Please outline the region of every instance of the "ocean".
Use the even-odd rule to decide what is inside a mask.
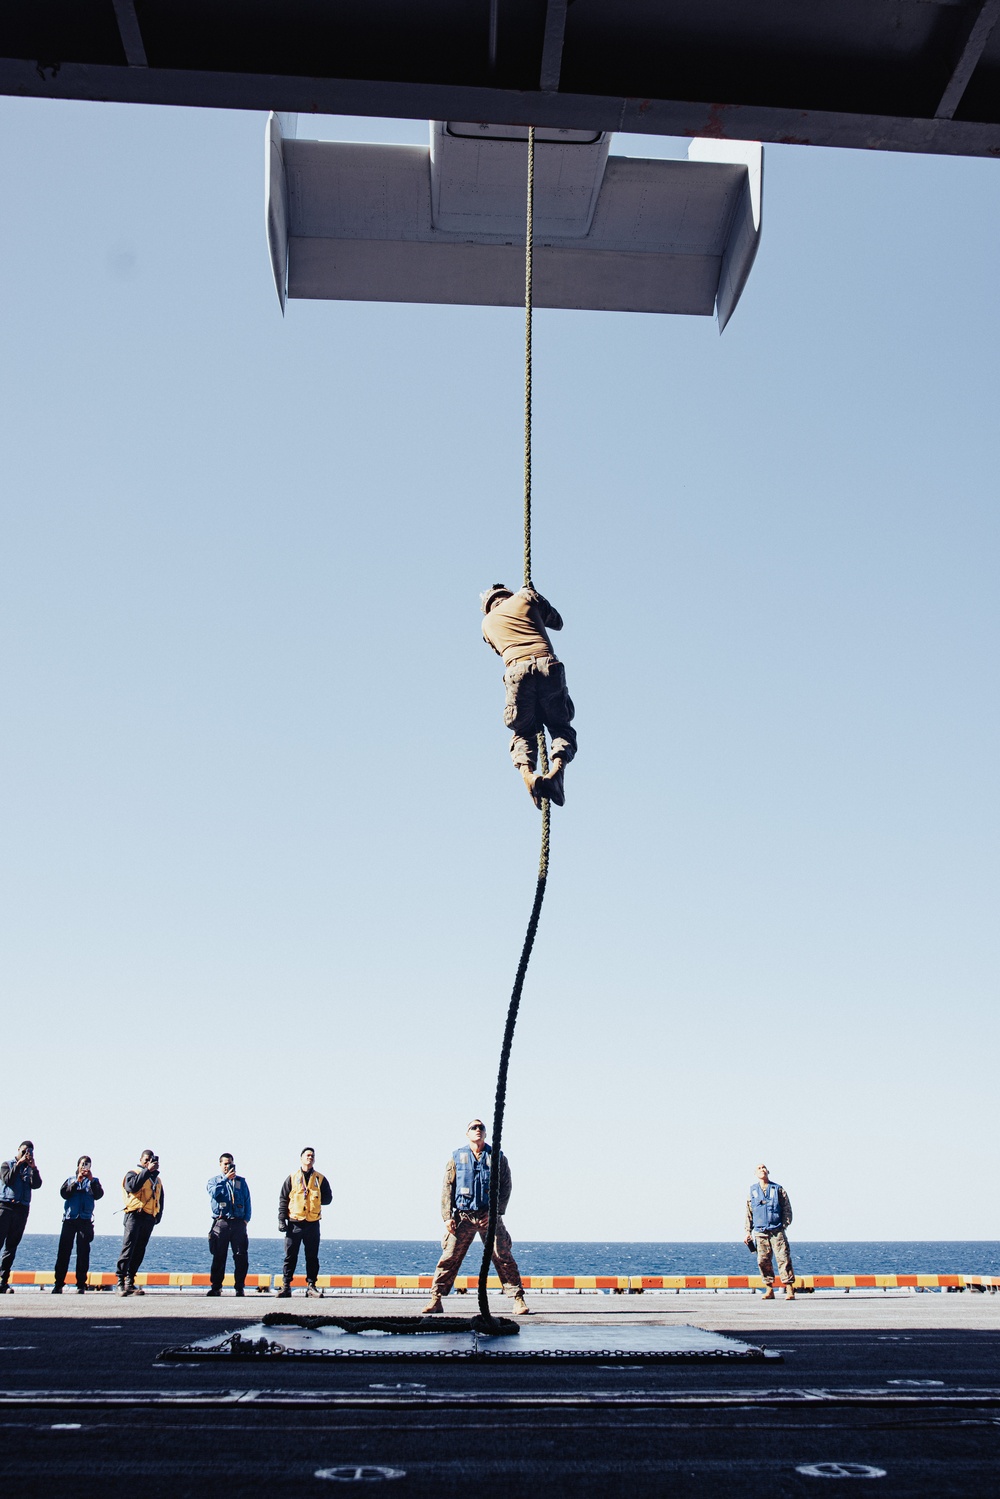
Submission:
[[[740,1242],[536,1242],[515,1242],[516,1259],[523,1274],[598,1275],[739,1275],[754,1271],[755,1259]],[[800,1241],[791,1239],[795,1268],[799,1274],[955,1273],[1000,1275],[1000,1243],[993,1241]],[[321,1266],[322,1274],[409,1275],[432,1272],[440,1251],[438,1241],[377,1241],[332,1239],[322,1241]],[[206,1237],[163,1236],[154,1231],[142,1269],[151,1272],[206,1272],[210,1266]],[[16,1270],[47,1270],[53,1267],[58,1239],[56,1235],[26,1234],[17,1253]],[[283,1239],[262,1237],[250,1239],[250,1273],[277,1274],[282,1269]],[[120,1236],[97,1235],[92,1246],[91,1269],[113,1272],[121,1246]],[[463,1273],[477,1273],[479,1261],[479,1241],[467,1256]]]

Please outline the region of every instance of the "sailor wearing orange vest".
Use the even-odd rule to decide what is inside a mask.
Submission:
[[[117,1264],[118,1294],[123,1295],[144,1295],[143,1290],[135,1286],[135,1277],[142,1263],[151,1233],[162,1217],[164,1192],[159,1173],[159,1158],[150,1150],[144,1150],[140,1156],[138,1168],[125,1174],[122,1185],[124,1205],[124,1230],[122,1251]]]
[[[332,1202],[332,1192],[328,1180],[314,1169],[315,1151],[311,1146],[301,1152],[299,1169],[286,1178],[279,1197],[279,1231],[285,1233],[285,1251],[282,1288],[278,1295],[285,1298],[291,1295],[291,1284],[297,1264],[300,1244],[304,1247],[307,1285],[306,1296],[321,1297],[322,1293],[316,1285],[320,1265],[319,1256],[321,1209]]]

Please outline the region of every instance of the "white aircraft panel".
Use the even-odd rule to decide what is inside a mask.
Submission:
[[[510,161],[494,155],[489,177],[486,152],[500,148],[525,156],[522,142],[470,142],[479,155],[461,159],[483,191],[457,170],[439,181],[438,217],[461,211],[464,190],[469,192],[469,225],[456,231],[435,225],[432,154],[423,147],[288,140],[272,120],[269,136],[268,236],[276,284],[292,298],[519,305],[523,298],[523,160],[515,176]],[[604,156],[600,139],[547,146],[552,191],[561,197],[572,231],[557,234],[558,212],[535,242],[535,299],[538,306],[710,315],[716,306],[723,327],[740,295],[755,254],[760,222],[760,147],[734,146],[742,160],[651,161]],[[555,155],[588,151],[596,204],[588,199],[589,231],[579,233],[583,215],[582,154],[558,165]],[[516,188],[522,199],[516,225],[505,203]],[[709,142],[709,154],[728,143]]]

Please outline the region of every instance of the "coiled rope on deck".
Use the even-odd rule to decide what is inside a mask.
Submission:
[[[478,1285],[478,1300],[481,1316],[475,1320],[481,1329],[498,1333],[516,1331],[516,1324],[493,1317],[488,1304],[487,1284],[495,1243],[498,1217],[501,1147],[509,1062],[523,986],[537,931],[547,881],[550,843],[550,800],[544,798],[541,809],[541,846],[535,894],[509,1004],[501,1050],[495,1098],[491,1143],[492,1147],[488,1227]],[[535,127],[529,127],[526,215],[525,280],[524,484],[524,585],[529,588],[532,582],[531,524],[532,402],[532,291],[534,167]],[[549,767],[545,733],[541,730],[538,735],[539,761],[543,774]]]

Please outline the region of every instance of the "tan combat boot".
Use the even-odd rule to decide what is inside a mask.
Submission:
[[[766,1300],[771,1299],[775,1299],[773,1286],[768,1286],[765,1291],[762,1299]]]
[[[519,768],[526,786],[533,801],[537,808],[541,809],[541,799],[536,788],[541,778],[537,775],[535,771],[526,766],[520,766]]]
[[[790,1283],[785,1286],[785,1300],[791,1300],[795,1299],[795,1292],[793,1284]]]
[[[512,1313],[517,1316],[530,1315],[530,1310],[526,1304],[523,1291],[518,1291],[515,1295],[513,1300]]]
[[[553,760],[549,771],[536,779],[535,788],[539,798],[548,798],[556,807],[565,805],[564,780],[564,763],[558,758]]]
[[[421,1315],[434,1314],[439,1314],[443,1313],[442,1299],[440,1295],[435,1293],[431,1298],[427,1305],[421,1309]]]

